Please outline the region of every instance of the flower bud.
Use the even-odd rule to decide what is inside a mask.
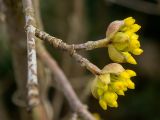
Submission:
[[[127,86],[129,89],[135,89],[135,84],[129,79],[126,80]]]
[[[139,55],[144,52],[142,51],[144,50],[140,49],[140,43],[138,39],[140,37],[134,32],[137,32],[141,27],[140,25],[136,24],[135,23],[135,19],[131,18],[133,17],[129,17],[125,19],[120,21],[115,21],[110,24],[108,28],[106,33],[109,40],[111,41],[109,45],[108,46],[108,51],[110,59],[114,61],[114,62],[121,63],[127,62],[131,64],[137,64],[135,60],[131,55],[130,53],[134,54],[135,55]]]
[[[107,103],[102,99],[100,99],[99,102],[100,106],[105,110],[107,110]]]
[[[141,27],[141,26],[137,24],[133,24],[132,26],[131,24],[131,31],[133,32],[137,32]]]
[[[102,69],[102,75],[97,75],[94,80],[91,90],[94,97],[98,99],[99,101],[100,106],[105,110],[107,109],[107,105],[111,107],[118,107],[117,98],[118,100],[118,95],[125,95],[124,92],[127,91],[127,88],[132,89],[136,88],[135,87],[135,85],[130,79],[131,77],[136,76],[136,73],[134,71],[130,70],[126,70],[119,64],[116,63],[112,63],[107,65]]]
[[[112,39],[112,42],[115,43],[123,43],[129,40],[129,36],[122,32],[117,32]]]
[[[125,58],[123,54],[116,49],[113,45],[108,45],[108,51],[110,59],[114,61],[114,62],[121,63],[125,62]]]
[[[123,95],[125,95],[123,90],[119,90],[115,92],[119,95],[125,96]]]
[[[133,17],[129,17],[125,19],[124,20],[124,24],[127,26],[133,25],[135,23],[135,19],[131,18]]]
[[[122,52],[122,53],[124,56],[126,61],[131,64],[137,64],[137,63],[133,57],[132,57],[130,53],[126,52]]]
[[[113,35],[117,32],[118,32],[118,31],[124,24],[125,23],[121,20],[116,20],[118,21],[115,21],[111,23],[110,24],[107,29],[106,34],[107,38],[110,38],[108,39],[112,38]]]
[[[102,72],[111,73],[115,73],[116,74],[121,72],[125,70],[120,64],[116,63],[111,63],[107,65],[102,69]]]
[[[131,51],[134,55],[139,55],[143,53],[143,50],[139,48],[137,48]]]
[[[92,113],[93,117],[94,115],[95,120],[102,120],[99,114],[97,113]]]
[[[128,76],[132,77],[136,76],[136,73],[132,70],[126,69],[128,70],[124,70],[130,75]]]

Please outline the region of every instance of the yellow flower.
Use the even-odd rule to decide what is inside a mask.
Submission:
[[[140,47],[140,43],[138,39],[140,37],[134,32],[137,32],[141,27],[140,25],[136,24],[135,23],[135,19],[131,17],[129,17],[123,20],[123,24],[119,25],[119,29],[117,28],[114,33],[113,31],[110,37],[110,34],[107,34],[111,40],[111,41],[110,45],[108,45],[108,51],[110,59],[114,61],[114,62],[121,63],[127,62],[131,64],[137,64],[135,59],[134,59],[130,53],[134,54],[135,55],[139,55],[144,52],[143,51]],[[107,29],[107,33],[110,33],[112,32],[108,32],[108,30]],[[112,30],[110,27],[109,30]],[[110,26],[112,27],[116,26],[114,25],[115,26]]]
[[[105,101],[107,101],[105,102],[109,105],[107,106],[114,107],[118,107],[118,105],[117,101],[116,101],[118,97],[116,93],[115,92],[107,91],[108,92],[104,92],[106,93],[104,94],[102,99]]]
[[[92,113],[92,114],[96,120],[101,120],[101,116],[97,113]]]
[[[112,45],[108,45],[108,47],[109,57],[115,62],[119,63],[123,63],[127,62],[133,64],[137,64],[136,60],[133,58],[129,52],[120,52]]]
[[[132,82],[130,78],[137,75],[136,74],[134,71],[128,69],[126,70],[119,64],[115,63],[111,63],[111,64],[105,66],[102,70],[103,74],[101,75],[96,76],[92,85],[91,89],[93,96],[99,100],[99,103],[101,107],[105,110],[107,110],[107,106],[114,107],[118,107],[117,98],[118,100],[118,95],[124,95],[125,91],[127,91],[127,89],[133,89],[135,88],[135,84]]]
[[[131,18],[133,17],[129,17],[125,19],[124,18],[124,22],[125,26],[130,26],[134,24],[135,23],[135,19]]]
[[[107,105],[106,101],[100,98],[99,103],[102,108],[102,109],[107,110]]]
[[[129,52],[122,52],[123,55],[126,61],[127,62],[131,64],[137,64],[136,60],[133,58]]]

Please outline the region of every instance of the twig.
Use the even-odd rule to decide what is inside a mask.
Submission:
[[[111,2],[116,4],[119,5],[129,8],[139,11],[145,13],[153,15],[160,15],[160,11],[159,13],[160,9],[159,4],[152,3],[142,0],[106,0],[106,2]]]
[[[54,47],[59,48],[60,48],[67,51],[79,62],[80,62],[81,66],[83,66],[87,68],[91,73],[92,71],[92,73],[97,75],[98,74],[102,74],[100,69],[95,65],[90,62],[90,61],[85,58],[84,58],[80,55],[77,53],[76,52],[74,49],[74,45],[69,45],[63,42],[62,40],[52,36],[47,33],[44,32],[39,30],[40,29],[35,29],[35,36],[41,39],[42,40],[50,42]]]
[[[35,33],[36,37],[40,38],[41,40],[45,40],[51,43],[51,45],[52,43],[54,47],[59,48],[63,50],[67,50],[71,49],[75,50],[79,50],[83,49],[88,50],[92,50],[98,48],[107,47],[107,46],[110,42],[111,41],[106,38],[94,41],[89,41],[85,43],[81,44],[72,44],[70,45],[64,42],[60,39],[50,35],[47,33],[36,28],[35,29]]]
[[[73,111],[77,112],[81,116],[85,119],[88,120],[95,120],[94,118],[87,110],[79,100],[71,86],[68,81],[65,75],[64,74],[53,59],[51,57],[46,50],[42,47],[40,47],[42,48],[38,50],[38,54],[41,59],[51,70],[56,77],[57,83],[59,83],[60,86],[62,86],[62,90],[66,97]],[[25,0],[23,1],[24,7],[24,8],[26,7],[24,3],[26,3],[26,1]],[[31,0],[30,3],[31,5]],[[33,18],[34,20],[34,15]]]
[[[36,32],[35,30],[36,37],[40,37],[40,39],[49,41],[50,42],[55,46],[53,47],[57,47],[60,48],[64,50],[72,49],[77,50],[85,49],[86,50],[92,50],[98,48],[107,47],[107,46],[110,42],[110,40],[106,38],[94,41],[89,41],[85,43],[81,44],[74,44],[70,45],[66,43],[65,44],[62,40],[55,37],[51,36],[48,34],[44,32],[39,30],[40,29],[36,29]]]
[[[39,51],[40,53],[38,54],[39,56],[46,65],[50,68],[56,79],[55,79],[57,83],[58,83],[60,87],[61,85],[61,89],[68,101],[72,110],[78,114],[86,120],[95,120],[95,119],[88,111],[80,101],[74,91],[72,87],[68,81],[66,77],[62,71],[54,60],[48,53],[46,50],[41,48],[41,51]]]
[[[80,55],[74,51],[73,52],[72,54],[71,52],[72,55],[75,59],[77,61],[81,64],[82,67],[86,67],[86,69],[87,69],[91,72],[96,75],[102,74],[101,70],[95,65],[85,58]]]
[[[27,84],[28,90],[28,103],[29,107],[32,107],[40,103],[39,96],[38,84],[37,75],[37,62],[36,58],[35,41],[34,34],[35,28],[31,25],[34,25],[35,24],[34,13],[32,2],[31,0],[22,0],[23,4],[23,8],[25,13],[26,29],[27,37],[27,44],[28,60],[28,80]]]
[[[72,3],[73,9],[72,11],[68,13],[69,17],[68,21],[67,19],[68,28],[69,28],[66,39],[65,40],[66,43],[77,43],[77,42],[81,43],[85,42],[87,34],[87,25],[85,11],[85,0],[73,0],[73,5]],[[67,54],[64,52],[62,55],[62,68],[67,76],[77,77],[78,76],[82,76],[85,71],[85,70],[78,66],[80,65],[75,62],[77,61],[73,61],[71,57]],[[87,52],[83,51],[81,51],[81,54],[86,57],[87,56]],[[76,71],[73,71],[73,69],[76,69]],[[71,79],[69,79],[70,81],[71,83]]]
[[[98,48],[107,47],[107,46],[110,42],[107,38],[103,38],[105,39],[102,39],[94,41],[89,41],[85,43],[81,44],[77,44],[77,46],[75,43],[74,48],[75,50],[79,50],[83,49],[88,50],[92,50]]]

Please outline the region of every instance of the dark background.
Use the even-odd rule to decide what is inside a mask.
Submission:
[[[98,101],[90,95],[86,102],[89,106],[89,110],[94,113],[97,112],[105,120],[156,120],[160,120],[160,92],[159,94],[160,88],[160,46],[160,8],[159,10],[159,14],[149,13],[136,9],[136,7],[133,9],[129,7],[125,7],[122,5],[115,4],[106,0],[84,0],[83,5],[83,9],[80,14],[81,16],[76,18],[81,20],[77,21],[79,26],[77,29],[80,29],[78,37],[67,42],[74,43],[81,43],[85,41],[92,40],[96,40],[105,37],[106,30],[109,23],[115,20],[120,20],[130,16],[134,17],[139,25],[141,25],[141,29],[138,33],[140,37],[139,39],[141,42],[141,46],[144,51],[144,53],[136,58],[138,62],[137,66],[126,64],[122,64],[126,68],[134,69],[137,73],[137,77],[132,80],[135,82],[136,88],[135,90],[128,90],[123,98],[123,96],[118,98],[119,108],[109,108],[109,106],[107,111],[103,111],[98,104]],[[40,7],[42,19],[45,31],[49,33],[66,41],[71,37],[67,37],[70,33],[70,24],[72,24],[71,18],[74,8],[73,0],[41,0],[41,5]],[[17,120],[16,116],[17,112],[16,113],[17,107],[12,103],[11,98],[16,88],[16,85],[14,77],[14,72],[12,63],[10,46],[7,41],[8,41],[8,37],[6,29],[5,22],[1,22],[0,25],[0,96],[0,100],[4,105],[8,112],[10,116],[13,116],[13,119]],[[105,48],[88,51],[82,54],[95,64],[101,68],[105,65],[112,62],[108,57],[107,49]],[[47,48],[57,61],[64,70],[65,68],[63,65],[63,58],[64,60],[63,52],[52,48],[49,44],[45,44]],[[156,0],[144,0],[151,4],[160,5]],[[64,105],[63,106],[64,109],[60,112],[63,117],[68,106]],[[69,78],[77,74],[66,73]],[[90,72],[85,71],[84,75],[90,75]],[[131,4],[135,0],[130,0]],[[147,6],[140,5],[143,7],[147,7]],[[79,69],[81,70],[80,66],[78,65]],[[52,93],[54,90],[51,90]]]

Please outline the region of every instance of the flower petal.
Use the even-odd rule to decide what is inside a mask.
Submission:
[[[137,64],[136,60],[132,57],[130,53],[126,52],[122,52],[122,53],[125,57],[125,59],[128,63],[133,64]]]
[[[125,58],[122,53],[115,49],[115,47],[113,45],[109,45],[108,47],[108,51],[110,59],[114,61],[114,62],[121,63],[125,62]]]

